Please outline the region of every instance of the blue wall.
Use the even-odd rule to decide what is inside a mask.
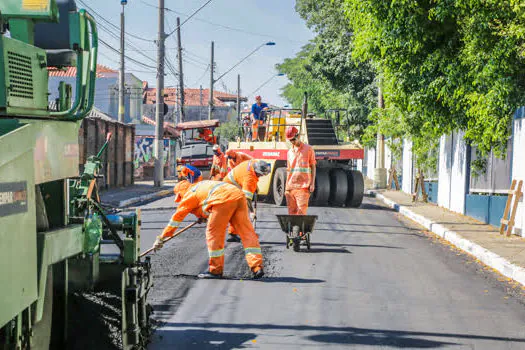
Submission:
[[[470,216],[482,222],[498,227],[500,226],[500,221],[503,215],[508,195],[499,196],[489,195],[467,194],[466,197],[466,215]]]

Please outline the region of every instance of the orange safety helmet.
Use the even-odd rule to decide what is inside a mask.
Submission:
[[[236,158],[237,154],[237,152],[232,149],[230,149],[226,151],[226,156],[230,158]]]
[[[294,138],[298,135],[299,131],[298,130],[295,126],[289,126],[286,130],[286,136],[287,140],[290,140]]]
[[[184,196],[192,185],[189,181],[185,180],[179,182],[175,185],[173,190],[175,195],[175,200],[174,200],[176,203],[181,201],[183,196]]]

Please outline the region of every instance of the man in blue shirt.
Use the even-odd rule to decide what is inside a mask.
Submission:
[[[180,177],[184,177],[192,184],[202,181],[202,176],[201,171],[197,168],[193,166],[188,164],[181,167],[180,174],[179,172]]]
[[[266,110],[268,109],[268,105],[266,103],[262,103],[262,99],[261,96],[256,96],[256,101],[257,102],[252,105],[251,113],[252,117],[252,141],[253,141],[257,140],[258,136],[258,128],[259,126],[264,124],[264,118],[261,112],[261,111]]]

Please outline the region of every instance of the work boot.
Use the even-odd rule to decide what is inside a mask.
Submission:
[[[201,279],[220,279],[222,278],[222,274],[214,274],[208,271],[205,271],[205,272],[198,274],[197,277]]]
[[[253,279],[260,279],[264,276],[264,272],[262,268],[259,269],[259,270],[253,273]]]
[[[229,237],[227,238],[227,242],[241,242],[241,240],[239,236],[240,235],[233,234],[229,234]]]

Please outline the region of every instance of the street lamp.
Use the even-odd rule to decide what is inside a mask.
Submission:
[[[266,81],[262,84],[250,94],[253,95],[259,90],[267,84],[276,77],[280,76],[284,76],[286,74],[282,73],[278,73],[278,74],[273,75]]]
[[[216,79],[213,78],[214,66],[214,44],[212,41],[211,58],[212,56],[211,64],[211,68],[210,70],[211,72],[209,102],[209,108],[208,119],[212,120],[213,110],[213,90],[214,84],[222,79],[226,75],[252,55],[264,46],[274,46],[277,44],[274,42],[267,42],[260,45],[243,58],[233,66]]]

